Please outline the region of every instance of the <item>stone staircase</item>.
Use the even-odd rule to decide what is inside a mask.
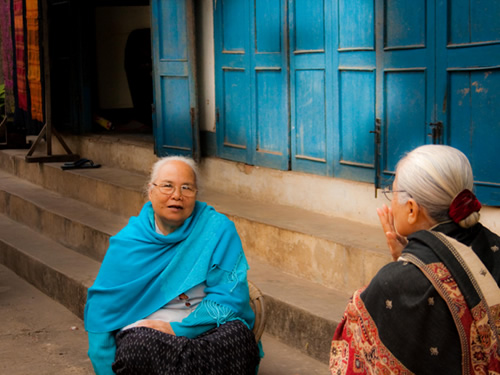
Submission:
[[[146,137],[89,135],[85,136],[67,136],[66,140],[72,151],[103,165],[99,169],[61,170],[62,163],[28,164],[25,160],[26,150],[0,150],[0,261],[35,286],[65,306],[79,317],[83,317],[87,288],[92,285],[108,245],[109,237],[118,232],[127,222],[129,216],[137,214],[144,201],[143,191],[151,164],[155,161],[152,139]],[[357,288],[367,283],[380,267],[391,260],[385,248],[385,239],[378,227],[286,205],[258,200],[235,189],[238,194],[233,194],[218,188],[217,176],[210,175],[218,163],[230,163],[210,158],[201,163],[202,177],[211,182],[203,187],[199,197],[233,220],[241,237],[251,268],[249,277],[264,293],[266,302],[267,334],[327,365],[331,338],[351,293]]]

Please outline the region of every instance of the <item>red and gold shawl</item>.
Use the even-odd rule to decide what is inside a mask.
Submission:
[[[334,335],[331,348],[330,369],[332,374],[462,374],[500,374],[500,293],[498,277],[498,264],[500,239],[485,228],[478,228],[478,241],[485,243],[483,255],[488,252],[488,268],[484,264],[470,247],[461,245],[472,253],[471,257],[454,254],[454,248],[460,246],[458,242],[444,235],[423,231],[409,241],[414,245],[405,251],[399,261],[387,265],[377,274],[368,287],[360,290],[354,294]],[[495,273],[495,279],[488,269]]]

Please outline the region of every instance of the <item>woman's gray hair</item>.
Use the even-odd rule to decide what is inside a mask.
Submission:
[[[451,204],[455,197],[465,189],[473,190],[473,172],[468,159],[460,150],[444,145],[423,145],[410,152],[403,158],[399,162],[396,169],[397,189],[405,191],[407,194],[398,193],[398,201],[402,204],[406,203],[410,197],[426,210],[430,217],[438,222],[451,220],[448,213]],[[470,227],[479,222],[479,212],[474,212],[458,224],[465,228]]]
[[[159,159],[158,161],[154,163],[151,170],[150,179],[146,187],[146,193],[149,193],[153,186],[152,184],[158,177],[160,170],[167,164],[174,161],[180,161],[188,165],[192,170],[195,176],[195,185],[198,189],[199,179],[199,172],[198,167],[196,163],[192,158],[184,156],[168,156]]]

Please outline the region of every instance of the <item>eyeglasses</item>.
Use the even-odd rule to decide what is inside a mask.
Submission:
[[[171,195],[175,192],[176,188],[177,187],[169,183],[164,184],[160,185],[159,184],[151,183],[156,187],[158,187],[159,191],[163,194],[167,195]],[[185,197],[194,197],[197,191],[193,186],[184,184],[182,185],[181,185],[179,190],[181,195]]]
[[[387,199],[390,201],[392,201],[393,197],[395,192],[399,192],[408,194],[411,198],[411,196],[407,191],[403,190],[394,190],[393,191],[392,186],[386,186],[383,190],[382,188],[382,192],[386,198]]]

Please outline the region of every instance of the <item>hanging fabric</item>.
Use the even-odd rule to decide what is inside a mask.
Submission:
[[[11,29],[12,25],[11,19],[12,15],[11,6],[11,0],[0,0],[0,32],[2,43],[2,54],[3,60],[2,64],[5,89],[5,114],[13,114],[15,109],[14,90],[14,70],[13,59],[14,53],[12,39],[12,33]]]
[[[17,89],[18,107],[24,111],[28,111],[27,98],[26,66],[25,60],[26,54],[25,48],[24,33],[23,3],[23,0],[14,0],[14,27],[16,58],[16,67]]]
[[[41,72],[39,29],[39,21],[38,0],[26,0],[26,22],[28,62],[28,79],[32,119],[43,122],[43,110],[42,95]]]

